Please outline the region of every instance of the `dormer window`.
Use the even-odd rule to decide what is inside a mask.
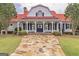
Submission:
[[[10,26],[13,26],[13,24],[10,24]]]
[[[40,9],[37,13],[36,11],[36,16],[44,16],[44,11],[43,13]]]
[[[42,13],[42,16],[44,16],[44,13]]]
[[[37,17],[37,13],[36,11],[36,15]]]

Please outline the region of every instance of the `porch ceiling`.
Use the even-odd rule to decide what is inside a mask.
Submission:
[[[25,17],[27,18],[17,19],[11,19],[11,22],[24,21],[64,21],[62,20],[54,17]],[[66,22],[71,22],[68,20],[64,20]]]

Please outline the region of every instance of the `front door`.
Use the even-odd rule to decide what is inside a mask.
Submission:
[[[43,24],[39,23],[38,25],[37,23],[37,32],[43,32]]]

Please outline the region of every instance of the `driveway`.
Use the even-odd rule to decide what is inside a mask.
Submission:
[[[60,47],[58,39],[53,35],[27,35],[23,37],[21,42],[19,46],[17,47],[19,48],[16,48],[15,52],[10,55],[12,56],[64,56],[65,55],[64,52],[63,52],[61,47]]]

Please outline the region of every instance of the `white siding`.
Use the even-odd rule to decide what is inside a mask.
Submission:
[[[9,25],[7,29],[9,31],[14,31],[17,26],[17,24],[16,23],[12,23],[12,27],[9,23]]]
[[[37,13],[40,9],[43,13],[44,11],[44,16],[52,16],[48,8],[42,6],[38,6],[36,7],[35,7],[30,10],[28,15],[26,16],[36,16],[36,11]]]

